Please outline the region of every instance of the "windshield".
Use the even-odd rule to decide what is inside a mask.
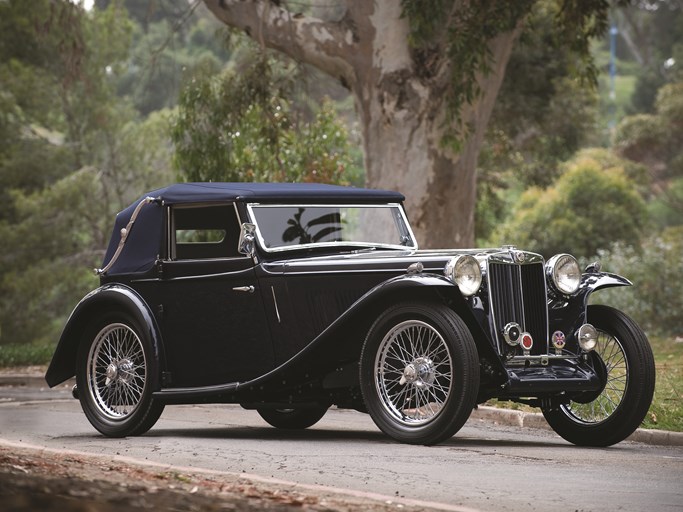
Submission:
[[[416,243],[401,208],[397,203],[384,205],[361,205],[357,206],[317,205],[294,206],[288,205],[249,205],[250,213],[256,224],[260,243],[265,250],[272,251],[299,247],[341,245],[401,248],[416,248]]]

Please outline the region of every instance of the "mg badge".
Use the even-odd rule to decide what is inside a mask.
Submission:
[[[525,253],[524,253],[520,251],[516,251],[514,254],[514,258],[516,262],[521,263],[523,263],[524,262],[526,258]]]
[[[556,355],[561,355],[566,342],[565,338],[565,334],[561,331],[555,331],[552,335],[551,340],[556,352]]]

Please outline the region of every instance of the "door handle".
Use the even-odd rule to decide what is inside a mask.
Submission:
[[[254,293],[255,289],[255,287],[253,286],[241,286],[239,287],[233,287],[233,290],[236,291],[252,293]]]

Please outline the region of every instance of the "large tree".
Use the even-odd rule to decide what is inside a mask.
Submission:
[[[302,2],[292,2],[292,8],[283,0],[203,0],[212,13],[227,25],[240,29],[256,41],[334,76],[353,93],[362,132],[368,186],[400,190],[407,196],[407,209],[422,246],[467,246],[473,243],[477,160],[491,112],[503,79],[513,44],[523,27],[524,19],[538,0],[436,0],[428,2],[417,0],[349,0],[336,2],[333,9],[301,8]],[[567,36],[569,45],[583,58],[588,54],[588,38],[602,32],[606,26],[607,1],[555,0],[558,10],[558,34]]]

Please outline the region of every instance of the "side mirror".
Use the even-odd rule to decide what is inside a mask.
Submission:
[[[238,245],[238,252],[253,257],[255,252],[255,238],[256,228],[255,224],[251,223],[242,223],[241,228],[240,235]]]

